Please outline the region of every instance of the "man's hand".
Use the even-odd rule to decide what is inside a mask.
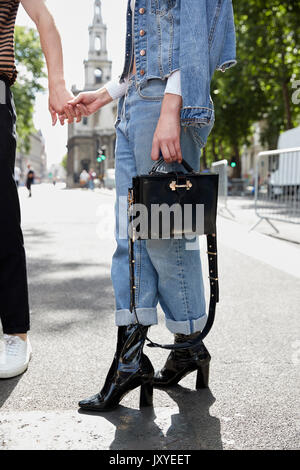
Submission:
[[[107,104],[113,101],[111,97],[105,88],[102,88],[96,91],[84,92],[80,93],[77,97],[69,101],[67,106],[64,107],[66,113],[68,107],[69,111],[70,109],[77,110],[80,114],[84,116],[88,116],[94,113],[102,107]]]
[[[177,161],[181,164],[182,156],[180,142],[181,127],[180,124],[180,112],[182,105],[182,97],[178,95],[166,93],[163,100],[160,117],[154,135],[151,156],[152,160],[158,160],[161,151],[165,161],[169,163]]]
[[[64,84],[59,85],[50,87],[49,92],[49,110],[52,118],[52,122],[53,126],[57,123],[57,114],[60,121],[61,125],[64,125],[64,120],[67,119],[69,124],[74,122],[74,117],[77,123],[81,121],[81,114],[79,109],[74,108],[70,108],[66,105],[70,100],[74,98],[74,95],[67,90]]]

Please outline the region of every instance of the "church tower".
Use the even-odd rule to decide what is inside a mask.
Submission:
[[[83,117],[81,123],[73,123],[68,126],[68,144],[67,181],[68,187],[78,186],[80,173],[84,169],[89,170],[93,168],[101,179],[105,174],[106,169],[114,167],[115,130],[114,126],[117,110],[117,102],[111,102],[89,117]],[[101,4],[101,0],[92,0],[94,4],[94,8],[92,24],[88,27],[89,37],[89,46],[87,58],[84,62],[84,90],[79,90],[74,84],[72,91],[76,97],[81,91],[90,91],[98,89],[104,86],[111,78],[112,62],[108,59],[107,42],[107,27],[103,21]],[[104,161],[98,162],[97,159],[100,149],[104,150],[106,157]]]
[[[111,71],[112,63],[108,60],[107,45],[107,27],[103,22],[101,7],[101,0],[95,0],[94,5],[94,16],[92,24],[89,27],[89,45],[88,60],[84,61],[85,71],[85,89],[97,89],[102,84],[108,82],[111,78]]]

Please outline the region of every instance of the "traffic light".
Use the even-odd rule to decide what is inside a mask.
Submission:
[[[233,168],[236,168],[237,165],[236,158],[233,157],[230,162],[230,166]]]
[[[103,161],[106,159],[105,151],[106,150],[102,148],[98,150],[97,157],[97,162],[101,163]]]

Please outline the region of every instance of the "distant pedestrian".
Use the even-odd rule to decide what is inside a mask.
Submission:
[[[85,169],[81,172],[80,177],[80,184],[81,188],[87,188],[88,186],[89,178],[89,174]]]
[[[93,168],[91,168],[89,172],[89,189],[94,190],[95,186],[95,185],[94,181],[97,176],[97,175]]]
[[[34,170],[32,169],[30,165],[27,165],[28,170],[27,175],[26,182],[26,186],[29,192],[28,197],[32,197],[32,193],[31,188],[32,184],[34,184],[34,180],[35,176]]]
[[[19,187],[20,180],[21,176],[21,170],[20,168],[16,166],[14,172],[14,176],[17,187]]]

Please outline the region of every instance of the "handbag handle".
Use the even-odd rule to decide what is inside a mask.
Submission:
[[[159,160],[155,163],[154,164],[149,173],[150,175],[156,172],[158,169],[165,161],[161,153],[160,152],[160,156]],[[182,166],[190,173],[196,173],[194,169],[183,159],[181,163]]]

